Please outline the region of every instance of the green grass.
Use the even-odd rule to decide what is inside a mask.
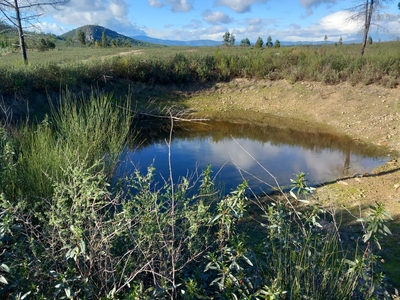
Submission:
[[[1,94],[20,92],[26,95],[36,91],[57,91],[62,87],[69,87],[97,85],[103,86],[109,81],[117,82],[119,81],[150,84],[179,84],[213,82],[229,80],[237,77],[275,80],[286,79],[291,82],[302,81],[316,81],[328,84],[336,84],[346,81],[356,84],[379,84],[392,88],[399,84],[400,70],[400,49],[397,42],[370,44],[364,57],[359,56],[359,45],[292,47],[265,49],[217,47],[182,48],[108,48],[104,49],[88,48],[65,48],[44,52],[29,52],[30,65],[26,68],[16,53],[4,55],[0,67],[0,74],[3,80],[0,90]],[[128,54],[118,55],[122,52],[136,51]]]
[[[101,166],[106,172],[107,176],[111,177],[118,157],[122,150],[129,135],[133,133],[132,122],[134,113],[130,109],[130,99],[123,101],[117,101],[110,95],[105,94],[97,95],[93,92],[91,96],[87,98],[83,96],[77,98],[67,91],[60,99],[57,107],[52,106],[52,113],[37,125],[24,124],[14,133],[17,145],[15,151],[18,169],[18,175],[20,179],[12,183],[15,187],[14,194],[5,194],[9,200],[15,199],[21,193],[27,197],[33,208],[39,203],[38,199],[52,196],[54,181],[61,180],[63,171],[73,160],[83,160],[90,164],[100,160]]]

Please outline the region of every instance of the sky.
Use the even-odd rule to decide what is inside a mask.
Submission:
[[[185,41],[202,39],[207,40],[222,41],[223,34],[228,31],[234,35],[237,43],[247,37],[253,44],[260,36],[265,42],[270,35],[273,41],[277,40],[290,42],[305,41],[314,42],[323,41],[326,34],[330,42],[337,42],[341,36],[344,41],[361,40],[361,32],[362,24],[349,20],[351,13],[348,8],[365,1],[361,0],[71,0],[61,11],[47,9],[45,15],[39,19],[42,31],[46,33],[53,33],[58,35],[84,25],[100,25],[128,36],[146,35],[154,38]],[[400,35],[400,11],[397,6],[397,1],[386,1],[387,5],[382,8],[381,12],[392,16],[378,22],[381,28],[375,27],[371,28],[370,34],[374,41],[396,40]]]

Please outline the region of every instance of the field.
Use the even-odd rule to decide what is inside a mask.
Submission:
[[[2,197],[2,227],[3,249],[0,282],[9,281],[2,293],[9,296],[29,292],[34,296],[56,295],[137,299],[149,297],[193,299],[231,299],[235,297],[242,299],[294,299],[303,296],[336,300],[340,292],[343,298],[391,298],[400,282],[398,254],[399,202],[400,96],[400,53],[399,42],[369,44],[365,56],[359,57],[359,45],[286,47],[269,49],[239,48],[61,48],[53,51],[28,53],[30,65],[26,68],[16,52],[3,54],[0,60],[2,106],[0,190]],[[315,194],[306,196],[309,190],[299,173],[295,179],[293,195],[282,194],[276,198],[255,197],[248,200],[241,186],[232,194],[225,197],[214,190],[208,169],[203,171],[201,188],[193,198],[188,198],[189,183],[166,183],[165,190],[153,190],[150,174],[139,174],[119,184],[136,189],[132,195],[108,187],[117,156],[127,138],[136,136],[130,125],[134,116],[125,112],[137,111],[161,113],[171,106],[188,112],[187,117],[203,117],[264,124],[346,134],[361,141],[366,147],[371,143],[391,149],[391,163],[360,178],[350,177],[318,189]],[[386,237],[386,210],[395,219],[388,225],[393,234]],[[309,205],[296,206],[299,199],[310,201]],[[383,279],[382,261],[390,280]],[[341,224],[339,232],[326,229]],[[373,205],[372,215],[367,216],[368,205]],[[248,226],[260,228],[251,233]],[[354,221],[361,217],[365,218],[362,223]]]

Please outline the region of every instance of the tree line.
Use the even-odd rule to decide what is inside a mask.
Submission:
[[[223,36],[223,45],[226,46],[235,46],[235,42],[236,40],[234,34],[229,32],[227,30]],[[272,47],[279,48],[281,45],[279,40],[277,39],[273,44],[271,36],[268,36],[267,41],[265,44],[265,47],[272,48]],[[240,43],[240,46],[244,47],[248,47],[252,46],[252,45],[250,41],[247,37],[243,39],[242,39]],[[258,38],[254,45],[257,48],[261,48],[264,46],[264,42],[262,38],[258,36]]]
[[[39,51],[43,51],[55,49],[57,37],[52,34],[47,34],[43,35],[39,35],[34,38],[25,41],[25,49],[34,49]],[[19,48],[19,42],[18,37],[8,37],[4,32],[0,34],[0,48],[6,49],[10,49],[14,50]]]

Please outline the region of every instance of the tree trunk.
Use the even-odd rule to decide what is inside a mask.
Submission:
[[[28,63],[27,55],[26,50],[23,31],[21,19],[20,12],[17,0],[14,0],[16,16],[17,25],[18,29],[19,38],[20,46],[21,50],[25,65],[29,64]]]
[[[363,56],[367,42],[367,39],[370,26],[373,12],[374,0],[366,0],[365,15],[364,30],[363,41],[361,51],[361,56]]]

